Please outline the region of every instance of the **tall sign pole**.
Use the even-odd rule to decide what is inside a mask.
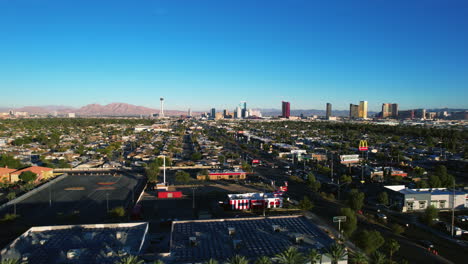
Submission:
[[[333,217],[333,222],[338,222],[339,234],[339,239],[341,239],[341,222],[346,222],[346,216],[337,216]]]

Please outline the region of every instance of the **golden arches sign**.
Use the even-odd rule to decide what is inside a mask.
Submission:
[[[359,150],[362,151],[367,151],[368,149],[368,144],[366,140],[360,140],[359,145]]]

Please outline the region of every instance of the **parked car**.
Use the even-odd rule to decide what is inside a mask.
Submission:
[[[466,215],[460,215],[456,217],[456,220],[459,222],[468,222],[468,216]]]

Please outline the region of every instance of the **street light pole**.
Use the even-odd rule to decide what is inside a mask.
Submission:
[[[110,194],[106,193],[106,204],[107,212],[109,212],[109,195]]]
[[[454,216],[455,200],[455,177],[453,180],[453,186],[452,203],[452,213],[451,230],[451,234],[453,238],[454,236],[454,218],[455,214]]]
[[[52,201],[51,190],[51,186],[49,186],[48,190],[49,188],[49,207],[53,206],[52,205]]]
[[[163,156],[163,182],[165,186],[166,183],[166,156]]]
[[[193,210],[195,210],[195,188],[192,188],[193,196],[192,194],[193,199],[191,200],[193,200],[192,207],[193,205]]]

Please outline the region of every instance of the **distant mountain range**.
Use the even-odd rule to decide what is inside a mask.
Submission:
[[[35,114],[44,115],[57,113],[58,115],[70,113],[74,113],[79,116],[134,116],[155,114],[159,114],[159,109],[157,109],[140,106],[124,103],[111,103],[106,105],[95,104],[91,104],[78,108],[67,106],[56,105],[42,106],[29,106],[18,108],[0,108],[0,112],[8,112],[9,110],[13,110],[17,112],[27,112],[31,114]],[[309,109],[301,109],[297,110],[291,110],[291,116],[299,116],[302,114],[305,116],[317,115],[318,116],[325,116],[325,110]],[[280,116],[283,112],[279,109],[254,109],[260,111],[263,116]],[[433,112],[447,111],[450,112],[465,111],[468,109],[437,108],[439,109],[429,109],[426,111]],[[173,110],[165,110],[165,115],[170,116],[186,115],[187,111]],[[332,110],[332,116],[349,116],[349,111],[347,110]],[[379,112],[368,111],[368,116],[373,116]],[[198,115],[202,112],[193,111],[193,115]]]
[[[143,115],[158,114],[160,110],[146,107],[123,103],[111,103],[106,105],[95,104],[91,104],[78,108],[66,106],[30,106],[18,108],[0,108],[0,112],[8,112],[9,110],[13,110],[17,112],[27,112],[31,114],[40,114],[40,115],[57,113],[58,115],[70,113],[74,113],[79,116],[128,116]],[[187,114],[187,111],[171,110],[164,110],[165,115],[171,116]],[[197,115],[197,112],[192,113]]]

